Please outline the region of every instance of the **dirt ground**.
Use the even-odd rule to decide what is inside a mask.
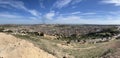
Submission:
[[[25,40],[19,39],[11,35],[6,34],[4,33],[0,33],[0,58],[56,58],[56,57],[44,51],[37,47],[36,47],[31,43]]]
[[[120,58],[120,40],[117,41],[115,41],[111,43],[106,47],[109,48],[116,50],[115,51],[115,52],[111,53],[113,54],[109,53],[107,55],[106,54],[104,58]]]

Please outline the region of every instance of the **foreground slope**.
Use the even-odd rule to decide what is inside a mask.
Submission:
[[[27,41],[21,39],[17,39],[17,38],[11,35],[6,34],[4,33],[0,33],[0,58],[55,58],[53,55],[49,54],[46,52],[36,47],[31,43]]]

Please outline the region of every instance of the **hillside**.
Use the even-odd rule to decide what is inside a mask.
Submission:
[[[21,39],[19,39],[11,35],[6,34],[4,33],[0,33],[0,58],[57,58],[53,56],[54,55],[49,54],[46,52],[36,47],[31,43],[25,40]]]
[[[120,40],[120,26],[114,25],[116,26],[110,26],[104,25],[106,26],[100,25],[4,25],[2,26],[1,24],[0,30],[1,34],[0,32],[0,57],[7,58],[44,58],[81,58],[119,58],[120,56],[120,46],[119,48]]]

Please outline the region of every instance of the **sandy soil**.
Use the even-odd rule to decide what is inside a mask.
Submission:
[[[4,33],[0,33],[0,58],[57,58],[52,55],[36,47],[31,43],[25,40],[19,39],[11,35],[6,34]]]

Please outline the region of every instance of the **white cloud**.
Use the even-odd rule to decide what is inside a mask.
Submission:
[[[55,17],[55,12],[51,12],[47,13],[44,17],[47,19],[53,19],[54,15]]]
[[[73,0],[71,4],[75,4],[81,2],[83,0]]]
[[[20,18],[23,17],[15,14],[12,14],[5,12],[1,13],[0,14],[0,18]]]
[[[34,17],[26,17],[29,19],[34,20],[38,20],[38,18]]]
[[[59,9],[67,6],[72,4],[73,5],[82,1],[83,0],[58,0],[53,4],[53,8],[59,8]]]
[[[19,15],[15,13],[2,12],[1,14],[0,12],[0,19],[19,19],[17,20],[21,19],[25,19],[36,20],[38,18],[34,17],[27,17]]]
[[[81,15],[72,15],[72,14],[71,15],[61,15],[61,16],[57,16],[56,18],[54,18],[55,20],[53,20],[46,23],[58,23],[58,24],[120,24],[120,15],[119,16],[120,12],[118,11],[117,12],[108,12],[108,14],[105,15],[102,15],[102,16],[101,15],[97,15],[98,17],[96,17],[95,15],[92,15],[92,14],[97,14],[97,13],[88,12],[88,13],[80,13]],[[77,13],[77,12],[74,12],[74,13]],[[114,14],[114,15],[111,15],[111,14]],[[90,18],[89,15],[91,15]],[[79,12],[78,13],[79,13]],[[119,12],[119,13],[118,12]],[[109,14],[110,13],[110,14]],[[83,15],[83,16],[82,16]],[[85,16],[84,15],[85,15]],[[100,17],[99,17],[100,16]]]
[[[48,23],[52,23],[63,24],[73,24],[77,23],[80,18],[81,17],[75,16],[67,16],[65,17],[61,16],[56,17],[58,18],[54,18],[56,19],[50,22],[46,22]],[[79,23],[80,23],[80,22],[79,21]]]
[[[7,9],[11,9],[13,8],[6,6],[8,5],[0,5],[0,7]]]
[[[4,19],[4,21],[1,17],[0,20],[1,18],[0,23],[0,24],[39,24],[41,22],[37,20],[25,20],[28,18],[20,18],[16,20],[16,18],[8,19]],[[27,22],[28,23],[26,23],[26,22]]]
[[[26,7],[24,5],[24,3],[20,1],[10,0],[0,0],[0,4],[4,5],[8,5],[18,9],[24,9],[25,11]]]
[[[76,12],[66,13],[59,14],[59,15],[64,16],[76,15],[85,16],[86,15],[87,16],[91,15],[95,15],[99,13],[93,12],[85,12],[87,13],[83,12],[77,11]]]
[[[60,8],[67,6],[72,0],[60,0],[56,1],[54,5],[53,6],[53,7]]]
[[[41,9],[42,8],[45,8],[45,6],[43,2],[45,0],[39,0],[40,4]]]
[[[73,20],[77,20],[81,18],[78,16],[69,16],[65,17],[61,16],[56,19],[68,20],[72,20],[71,19]]]
[[[80,14],[82,12],[79,11],[77,12],[70,13],[73,14]]]
[[[80,15],[93,15],[98,13],[92,12],[86,12],[88,13],[83,13]]]
[[[29,9],[26,7],[25,6],[23,2],[22,1],[12,0],[0,0],[0,6],[3,5],[8,5],[17,9],[21,9],[27,12],[28,12],[34,16],[39,17],[40,13],[38,11]]]
[[[120,14],[120,11],[113,11],[109,12],[109,14],[117,16]]]
[[[35,10],[28,10],[28,12],[29,12],[33,15],[37,17],[38,17],[42,14]]]
[[[120,6],[120,0],[102,0],[102,3],[110,4],[114,4],[116,6]]]

